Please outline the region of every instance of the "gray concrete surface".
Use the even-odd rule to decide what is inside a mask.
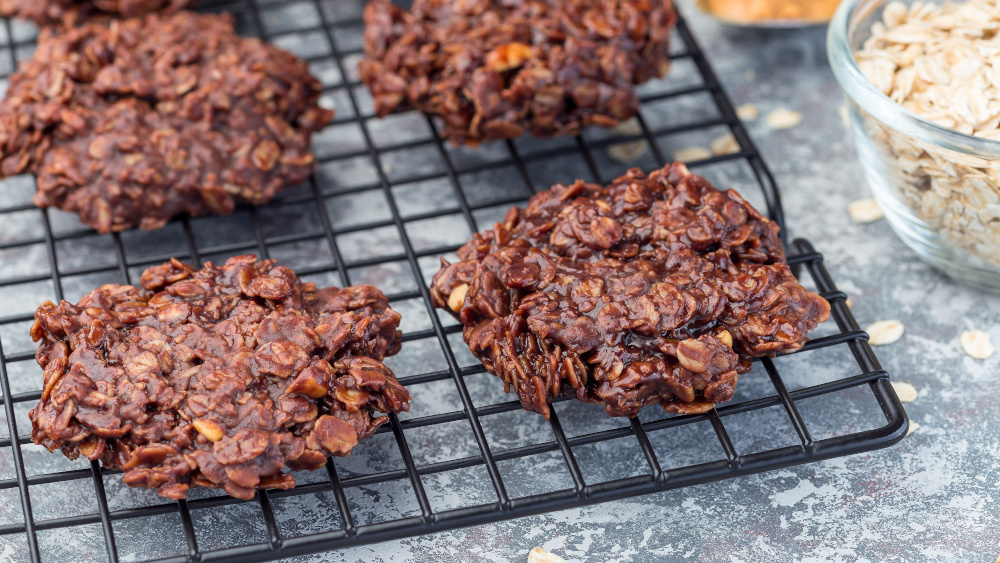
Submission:
[[[847,218],[847,203],[868,194],[851,139],[838,114],[842,99],[822,49],[824,29],[760,32],[725,28],[702,16],[683,0],[684,11],[734,102],[757,104],[762,118],[748,125],[782,188],[791,236],[809,238],[823,254],[837,285],[851,296],[859,324],[897,317],[907,326],[902,340],[875,351],[894,379],[913,383],[920,395],[905,407],[920,429],[891,449],[606,504],[294,559],[298,562],[458,563],[524,561],[530,548],[541,546],[577,563],[648,562],[993,562],[1000,553],[999,497],[1000,411],[997,406],[999,356],[981,362],[964,356],[958,344],[959,333],[970,328],[985,330],[1000,344],[1000,298],[958,285],[927,267],[895,237],[885,222],[856,225]],[[371,163],[352,158],[320,172],[321,185],[333,188],[325,209],[335,226],[384,219],[389,210],[381,190],[338,196],[337,188],[372,181]],[[122,561],[140,561],[183,553],[184,538],[176,512],[155,517],[115,521],[114,531]],[[265,540],[259,506],[251,503],[193,512],[198,544],[206,550]],[[106,262],[108,272],[63,278],[63,291],[74,300],[98,283],[120,281],[110,238],[93,235],[57,243],[57,257],[67,269]],[[843,432],[880,422],[870,395],[849,394],[800,406],[812,428]],[[331,494],[323,493],[274,502],[281,533],[290,536],[337,528],[340,520]],[[400,482],[350,489],[350,507],[360,523],[415,514],[416,503],[409,485]],[[492,493],[481,467],[425,477],[424,484],[435,510],[490,501]],[[96,512],[93,483],[85,479],[31,488],[36,520]],[[100,525],[40,532],[43,561],[100,561],[106,558]],[[792,356],[778,360],[788,386],[796,388],[850,375],[857,365],[843,350]],[[558,455],[544,455],[500,467],[514,496],[567,487],[568,476]],[[476,454],[466,425],[455,423],[406,434],[419,464]],[[652,437],[663,464],[683,465],[723,457],[709,427],[677,433],[657,433]],[[589,482],[642,472],[644,463],[638,449],[625,443],[577,450]],[[518,412],[483,419],[492,448],[505,448],[552,438],[549,428],[538,415]],[[740,447],[766,450],[793,435],[781,410],[729,423]],[[342,477],[399,468],[399,455],[390,435],[379,435],[360,445],[353,456],[336,461]],[[472,203],[531,193],[510,169],[459,177]],[[193,227],[199,247],[254,239],[248,212],[225,218],[195,220]],[[416,213],[453,204],[448,182],[395,186],[391,193],[404,212]],[[462,242],[469,230],[458,215],[407,224],[407,235],[420,247]],[[187,251],[182,231],[174,226],[155,233],[124,233],[128,258]],[[348,258],[399,249],[399,233],[388,227],[339,237],[338,246]],[[443,357],[435,340],[410,342],[390,364],[402,376],[441,368]],[[270,205],[259,210],[276,234],[319,226],[315,205]],[[349,269],[350,282],[371,281],[396,294],[414,288],[416,281],[403,263]],[[458,402],[452,382],[415,385],[412,418],[456,409]],[[0,254],[1,277],[48,272],[44,246],[31,245]],[[291,267],[321,266],[332,259],[323,242],[272,245],[270,254]],[[706,99],[696,97],[644,108],[644,116],[655,125],[706,116]],[[9,314],[30,312],[41,299],[55,297],[50,281],[0,291],[0,307]],[[595,408],[566,403],[558,410],[567,432],[580,433],[620,426]],[[412,115],[368,124],[377,144],[427,135],[424,121]],[[436,147],[386,155],[390,178],[441,166]],[[534,188],[588,173],[581,159],[571,157],[528,167]],[[728,163],[698,170],[720,186],[751,190],[747,197],[759,204],[747,167]],[[334,126],[315,140],[320,153],[334,154],[364,147],[355,125]],[[118,475],[104,478],[112,511],[159,503],[154,494],[122,487]],[[88,467],[25,445],[25,459],[31,475]],[[0,241],[37,233],[41,212],[30,210],[4,216]],[[266,15],[263,25],[278,28],[317,17],[311,2],[291,3]],[[507,400],[495,379],[483,374],[466,378],[477,406]],[[37,389],[39,374],[32,361],[7,364],[14,394]],[[31,351],[25,323],[0,326],[5,354]],[[802,112],[803,124],[789,130],[769,130],[762,117],[778,107]],[[430,319],[417,299],[393,303],[404,315],[404,330],[427,328]],[[0,187],[0,205],[30,202],[31,181],[15,178]],[[0,536],[0,562],[27,560],[24,535]],[[706,145],[721,129],[660,139],[666,153],[689,145]],[[0,489],[0,525],[21,521],[16,489]],[[680,61],[666,80],[645,87],[652,92],[697,79],[691,64]],[[491,145],[475,151],[448,150],[458,164],[504,155],[505,148]],[[741,399],[769,393],[766,377],[754,371],[740,381]],[[322,52],[322,37],[283,37],[277,42],[299,52]],[[324,1],[328,18],[355,11],[356,0]],[[74,217],[50,210],[49,217],[58,233],[79,227]],[[321,60],[313,66],[330,86],[341,80],[337,68]],[[506,208],[498,205],[475,213],[481,229]],[[0,478],[14,477],[9,448],[0,455]],[[451,342],[462,365],[474,364],[456,336]],[[357,39],[357,29],[335,37],[341,47]],[[619,166],[598,154],[600,164],[610,177]],[[340,89],[331,97],[341,112],[349,111]],[[318,274],[316,282],[344,283],[338,275]],[[434,272],[434,259],[421,260],[424,278]],[[28,405],[22,404],[16,421],[24,430]],[[528,152],[539,144],[528,140],[518,145]],[[321,480],[322,475],[301,475],[300,481]]]

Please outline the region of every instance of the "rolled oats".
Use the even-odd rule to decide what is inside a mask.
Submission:
[[[868,198],[854,201],[848,207],[848,212],[852,220],[856,223],[868,223],[880,220],[884,217],[882,210],[874,199]]]
[[[684,162],[692,162],[709,158],[712,156],[712,152],[707,148],[696,146],[690,146],[678,150],[673,153],[674,160]]]
[[[648,150],[649,146],[646,140],[642,139],[615,144],[607,147],[606,151],[609,157],[618,162],[625,163],[633,162],[645,155]],[[634,136],[642,133],[642,129],[637,118],[633,117],[612,128],[611,132],[617,135],[624,136]]]
[[[750,103],[744,104],[736,108],[736,113],[739,118],[744,121],[753,121],[759,118],[759,111],[756,105]]]
[[[623,136],[632,136],[642,134],[642,129],[641,125],[636,117],[632,117],[611,128],[610,132],[616,135]]]
[[[907,436],[918,430],[920,426],[917,422],[910,420],[909,422],[908,429],[906,435]],[[998,559],[998,563],[1000,563],[1000,559]]]
[[[977,359],[986,359],[992,356],[995,351],[989,336],[986,332],[977,330],[973,330],[963,332],[960,337],[961,346],[964,352],[971,357]]]
[[[785,108],[779,108],[769,113],[766,119],[767,125],[773,129],[786,129],[794,127],[800,124],[802,120],[801,113]]]
[[[914,386],[908,383],[892,381],[891,384],[895,391],[900,401],[906,403],[915,401],[918,395]]]
[[[937,4],[918,2],[909,7],[898,1],[890,2],[882,12],[882,21],[872,26],[872,35],[855,55],[859,68],[868,80],[891,99],[919,116],[949,129],[985,139],[1000,140],[1000,54],[995,36],[1000,28],[1000,4],[994,0],[969,0],[961,3]],[[919,141],[889,128],[862,112],[862,123],[877,147],[887,158],[891,170],[887,175],[895,191],[917,216],[950,243],[996,265],[1000,265],[1000,191],[1000,162],[973,157]]]
[[[741,147],[730,131],[714,139],[711,143],[710,146],[712,153],[717,156],[738,153]]]
[[[172,12],[194,6],[197,2],[193,0],[96,0],[0,0],[0,15],[7,18],[15,17],[32,21],[39,26],[60,25],[71,27],[88,19],[104,19],[110,17],[132,18],[155,12]]]
[[[0,107],[0,177],[31,173],[36,176],[35,205],[79,213],[81,222],[104,234],[131,228],[156,229],[178,214],[232,213],[238,203],[263,204],[284,187],[302,182],[317,168],[309,138],[333,119],[333,112],[317,106],[323,83],[310,75],[307,61],[274,46],[237,35],[231,14],[199,14],[184,11],[169,15],[154,14],[105,24],[98,21],[58,32],[48,28],[41,33],[36,52],[10,78],[10,87]]]
[[[540,137],[577,134],[588,125],[611,127],[638,114],[639,98],[634,86],[665,75],[670,65],[669,40],[676,16],[671,0],[530,1],[524,0],[416,0],[404,8],[389,0],[370,0],[365,10],[364,57],[359,63],[360,78],[371,90],[375,112],[380,118],[395,111],[414,109],[442,118],[444,136],[456,144],[474,145],[494,139],[513,139],[527,133]]]
[[[638,140],[610,145],[606,150],[608,156],[617,162],[624,163],[630,163],[636,161],[647,153],[648,149],[648,143],[644,140]]]
[[[869,335],[869,344],[876,346],[890,344],[900,339],[904,332],[904,326],[899,320],[885,320],[873,323],[866,328],[866,331]]]
[[[71,459],[100,460],[106,468],[124,470],[123,480],[128,486],[154,488],[164,498],[183,499],[191,487],[221,488],[238,499],[252,499],[256,489],[293,487],[296,477],[282,469],[311,470],[324,466],[329,455],[343,456],[388,420],[385,414],[408,410],[411,397],[381,360],[400,351],[399,314],[392,310],[386,297],[371,285],[319,289],[311,282],[302,282],[290,269],[248,255],[231,258],[219,267],[208,261],[200,271],[175,259],[144,271],[140,286],[106,284],[84,296],[77,304],[45,302],[37,309],[30,336],[40,343],[36,358],[43,371],[43,391],[36,407],[28,412],[34,442],[51,451],[60,450]]]
[[[435,307],[446,309],[463,324],[462,338],[488,371],[502,379],[505,391],[517,393],[524,408],[550,417],[550,402],[564,394],[585,402],[604,404],[608,415],[636,417],[643,407],[658,404],[670,413],[699,414],[732,397],[739,375],[749,372],[753,358],[798,350],[807,339],[807,332],[829,317],[829,303],[799,285],[787,265],[775,222],[762,216],[733,190],[719,191],[679,162],[669,167],[646,174],[635,168],[605,186],[578,181],[569,185],[559,184],[535,195],[524,209],[513,207],[493,229],[477,233],[457,251],[459,262],[444,263],[431,282],[431,298]]]

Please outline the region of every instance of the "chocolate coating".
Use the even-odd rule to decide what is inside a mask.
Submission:
[[[720,191],[679,163],[647,175],[635,168],[605,187],[580,181],[535,194],[525,209],[513,208],[495,228],[477,234],[458,251],[459,262],[444,265],[432,280],[434,305],[451,310],[463,325],[463,338],[487,369],[502,379],[508,392],[513,388],[525,409],[549,415],[549,403],[561,394],[604,405],[611,416],[636,416],[644,405],[657,404],[674,413],[700,413],[732,397],[739,375],[749,371],[752,358],[797,350],[807,341],[807,332],[829,317],[829,303],[800,286],[788,267],[776,224],[763,217],[734,190]]]
[[[0,175],[36,174],[38,190],[33,201],[40,207],[52,206],[80,214],[82,222],[103,233],[135,227],[157,229],[177,214],[231,213],[238,202],[266,203],[284,186],[304,181],[316,166],[308,145],[312,134],[331,121],[333,113],[317,106],[322,85],[309,74],[307,63],[291,54],[255,39],[236,36],[229,15],[183,13],[90,24],[58,32],[43,31],[35,55],[12,76],[6,99],[0,105]]]
[[[190,486],[221,488],[234,497],[250,499],[258,488],[292,488],[295,477],[283,471],[321,468],[329,455],[347,456],[357,443],[388,420],[384,413],[407,411],[411,397],[381,360],[400,349],[399,317],[379,290],[370,285],[317,289],[313,283],[302,283],[291,270],[249,255],[231,258],[221,267],[208,262],[200,271],[176,260],[147,269],[141,279],[142,287],[108,284],[89,293],[78,304],[45,302],[38,308],[31,336],[40,343],[35,359],[44,370],[44,388],[38,405],[30,412],[33,442],[74,459],[82,455],[124,472],[125,484],[155,489],[161,496],[184,499]]]
[[[71,26],[92,19],[105,19],[113,17],[130,18],[157,12],[171,13],[184,8],[195,6],[198,0],[0,0],[0,15],[30,20],[40,26],[60,25]]]
[[[414,109],[441,117],[444,127],[443,134],[457,144],[474,145],[487,140],[515,138],[527,132],[540,137],[578,134],[585,125],[613,126],[637,114],[639,102],[634,85],[665,74],[669,67],[669,35],[676,18],[671,0],[415,0],[408,13],[386,0],[372,0],[365,9],[364,45],[366,57],[360,64],[361,78],[371,89],[377,115],[383,116],[397,110]]]

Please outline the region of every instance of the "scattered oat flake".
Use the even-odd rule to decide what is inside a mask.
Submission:
[[[857,200],[849,204],[848,211],[850,218],[856,223],[870,223],[881,219],[885,216],[875,199],[867,198]]]
[[[798,112],[784,108],[779,108],[769,113],[766,119],[767,125],[773,129],[786,129],[794,127],[798,125],[802,122],[802,114]]]
[[[910,420],[908,425],[908,429],[906,435],[907,436],[908,436],[920,428],[920,426],[917,422]],[[998,563],[1000,563],[1000,558],[998,558]]]
[[[850,309],[853,309],[853,303],[851,298],[849,297],[848,296],[845,300],[845,302],[846,306]]]
[[[621,163],[630,163],[636,161],[648,152],[648,144],[644,139],[634,141],[614,144],[607,147],[606,152],[610,158]]]
[[[631,163],[645,155],[648,150],[649,145],[644,139],[638,139],[637,140],[614,144],[607,147],[606,152],[610,158],[621,163]],[[641,125],[636,117],[633,117],[612,128],[611,132],[619,136],[632,136],[642,134],[642,129]]]
[[[680,149],[674,152],[673,155],[674,159],[681,162],[690,162],[710,158],[712,155],[711,151],[707,148],[695,146],[691,146]]]
[[[983,360],[992,356],[995,351],[994,347],[991,342],[989,334],[983,331],[975,330],[962,332],[960,339],[961,347],[966,354],[975,359]]]
[[[892,381],[891,384],[901,402],[907,403],[915,401],[917,397],[917,392],[914,386],[908,383]]]
[[[530,550],[526,563],[566,563],[564,559],[556,555],[546,552],[543,548],[537,547]]]
[[[712,140],[710,146],[711,150],[714,155],[718,156],[737,153],[740,151],[740,145],[730,131]]]
[[[642,133],[641,125],[636,117],[632,117],[611,128],[612,133],[619,136],[625,136],[638,135]]]
[[[904,326],[899,320],[884,320],[873,323],[866,328],[866,331],[869,335],[869,344],[874,346],[890,344],[900,339],[904,332]]]
[[[759,116],[759,111],[756,105],[751,103],[747,103],[736,108],[736,113],[739,119],[743,121],[755,121]]]
[[[849,129],[851,124],[848,109],[846,105],[841,105],[838,109],[838,114],[841,120],[844,127]]]

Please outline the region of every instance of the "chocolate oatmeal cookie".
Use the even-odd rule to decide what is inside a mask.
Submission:
[[[515,138],[526,132],[543,137],[575,134],[588,125],[613,126],[637,114],[639,104],[634,85],[665,74],[669,67],[668,40],[676,15],[670,0],[415,0],[409,12],[395,6],[388,0],[372,0],[365,9],[364,59],[360,64],[361,79],[370,87],[378,116],[413,108],[443,119],[444,135],[456,143],[476,144],[496,138]]]
[[[0,105],[0,176],[10,176],[27,172],[37,175],[36,204],[80,213],[82,222],[103,233],[134,227],[154,230],[178,214],[230,213],[239,202],[266,203],[284,186],[304,181],[316,166],[309,145],[311,135],[332,120],[332,112],[317,106],[322,85],[309,74],[307,63],[287,52],[254,39],[236,36],[230,16],[182,12],[168,16],[150,15],[143,18],[89,24],[55,34],[44,30],[34,57],[12,76],[6,99]]]
[[[459,262],[444,265],[432,280],[432,298],[436,306],[449,309],[462,322],[464,339],[485,367],[517,392],[524,408],[549,416],[551,400],[564,393],[586,402],[603,403],[611,416],[636,416],[643,406],[656,403],[673,413],[701,413],[732,397],[738,376],[751,370],[751,358],[796,350],[807,341],[806,333],[830,316],[826,300],[799,285],[786,263],[776,224],[763,217],[734,190],[720,191],[679,163],[647,175],[635,168],[605,187],[580,181],[568,186],[559,184],[534,196],[524,210],[513,208],[495,228],[477,234],[458,251]]]
[[[234,497],[250,499],[256,489],[294,487],[294,477],[282,469],[309,470],[323,466],[328,455],[347,456],[355,445],[388,420],[383,414],[408,410],[410,396],[380,360],[400,350],[399,314],[389,308],[385,295],[370,285],[317,289],[313,283],[302,283],[291,270],[250,255],[228,259],[222,267],[208,261],[200,271],[175,259],[147,270],[141,277],[141,289],[128,285],[105,285],[82,298],[78,304],[45,302],[38,308],[30,336],[41,343],[35,357],[44,370],[44,386],[39,404],[29,412],[34,442],[74,459],[82,455],[124,472],[125,484],[156,489],[161,496],[183,499],[191,486],[221,488]]]
[[[30,20],[40,26],[59,25],[71,26],[91,18],[121,17],[126,18],[136,17],[155,12],[172,12],[195,5],[198,0],[0,0],[0,15]]]

